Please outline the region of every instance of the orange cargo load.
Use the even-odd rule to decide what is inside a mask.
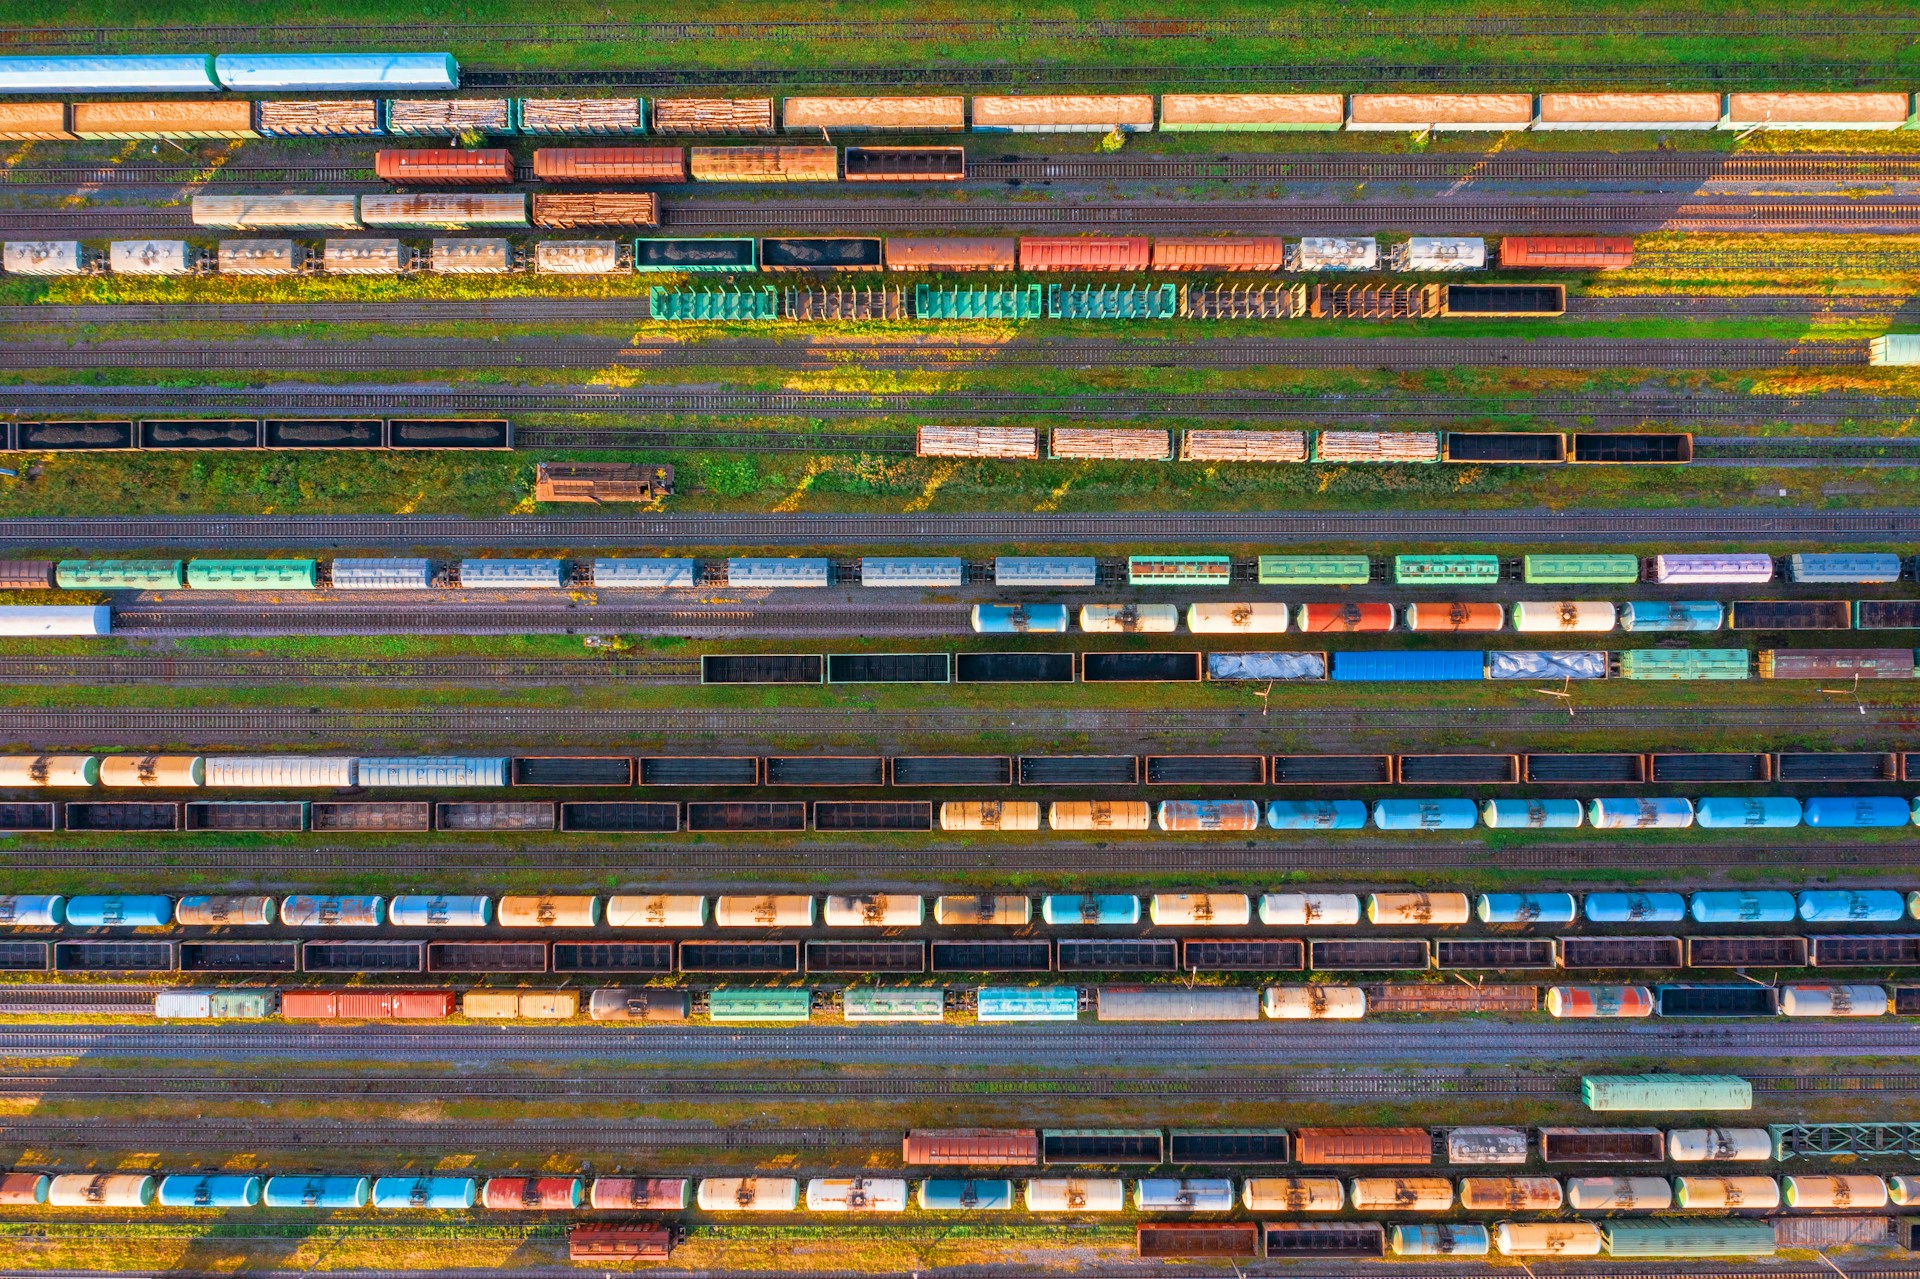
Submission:
[[[46,140],[72,140],[75,136],[67,127],[66,105],[60,102],[38,103],[12,103],[0,102],[0,140],[17,141]]]

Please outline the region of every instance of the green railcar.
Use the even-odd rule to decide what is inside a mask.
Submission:
[[[213,990],[209,997],[209,1016],[216,1019],[263,1019],[273,1014],[277,997],[271,990]]]
[[[1599,1112],[1632,1111],[1664,1111],[1697,1112],[1731,1110],[1745,1111],[1753,1108],[1753,1089],[1750,1082],[1735,1075],[1635,1074],[1610,1076],[1590,1075],[1581,1077],[1582,1099],[1588,1109]]]
[[[709,1018],[715,1023],[749,1022],[789,1022],[811,1020],[812,996],[810,989],[734,987],[719,987],[709,992]]]
[[[1049,285],[1047,296],[1047,315],[1059,319],[1122,320],[1174,318],[1180,314],[1178,286],[1170,283],[1158,285],[1103,285],[1091,286]]]
[[[219,591],[286,590],[314,590],[318,583],[318,562],[310,559],[246,559],[228,560],[209,559],[190,561],[186,567],[186,582],[190,589]]]
[[[1751,653],[1744,649],[1699,649],[1685,650],[1629,649],[1619,654],[1619,673],[1621,678],[1632,680],[1700,680],[1737,681],[1751,678]]]
[[[1529,584],[1633,584],[1639,581],[1639,558],[1629,554],[1540,554],[1523,557],[1523,580]]]
[[[63,589],[96,590],[179,590],[184,586],[183,562],[179,560],[69,560],[59,562],[56,568],[56,585]]]
[[[1500,579],[1500,561],[1496,555],[1468,554],[1450,555],[1395,555],[1393,565],[1395,583],[1399,585],[1427,585],[1470,586],[1497,584]]]
[[[843,1018],[850,1022],[939,1022],[945,1020],[945,988],[852,986],[843,991]]]
[[[1616,1219],[1599,1222],[1607,1253],[1615,1257],[1675,1257],[1770,1256],[1777,1250],[1774,1227],[1767,1221],[1734,1219],[1703,1221],[1658,1219]]]
[[[1161,556],[1131,556],[1128,562],[1129,585],[1226,586],[1232,579],[1232,557],[1221,555],[1165,555]]]
[[[773,321],[779,316],[779,292],[772,286],[755,286],[737,289],[671,290],[657,286],[649,289],[649,314],[655,320],[676,322]]]
[[[1041,286],[1037,283],[1024,286],[962,288],[938,288],[924,284],[916,285],[914,311],[916,318],[938,320],[1024,320],[1044,318],[1045,310]]]
[[[1371,578],[1371,560],[1365,555],[1263,555],[1258,558],[1258,582],[1263,585],[1364,585]]]

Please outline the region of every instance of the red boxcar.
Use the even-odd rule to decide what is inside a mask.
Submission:
[[[674,1242],[674,1233],[670,1228],[654,1225],[626,1225],[595,1223],[583,1223],[572,1226],[569,1233],[569,1258],[574,1261],[599,1259],[664,1260],[670,1257]]]
[[[408,1020],[449,1018],[454,1011],[455,997],[452,991],[288,990],[281,993],[281,1015],[288,1019],[311,1020]]]
[[[1035,271],[1143,271],[1149,268],[1151,257],[1151,239],[1145,236],[1022,236],[1019,240],[1019,258],[1021,269]]]
[[[1338,632],[1386,632],[1394,629],[1394,605],[1387,603],[1314,603],[1301,605],[1298,611],[1299,630],[1311,633]]]
[[[1214,237],[1208,236],[1162,236],[1153,241],[1151,268],[1157,271],[1280,271],[1284,269],[1284,241],[1279,237],[1249,236]]]
[[[534,153],[533,162],[535,177],[547,182],[682,183],[687,180],[685,149],[680,147],[619,147],[538,148]]]
[[[512,183],[517,175],[512,153],[505,149],[462,150],[456,149],[382,149],[376,152],[375,169],[378,177],[387,182],[412,185],[488,185]]]
[[[1579,270],[1619,269],[1631,266],[1633,259],[1633,241],[1630,237],[1546,236],[1514,237],[1502,237],[1499,250],[1499,265],[1507,269],[1546,269]]]

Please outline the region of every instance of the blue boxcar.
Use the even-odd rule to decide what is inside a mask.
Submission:
[[[1805,800],[1803,806],[1805,824],[1810,827],[1833,828],[1881,828],[1905,826],[1913,823],[1913,811],[1909,801],[1893,797],[1851,797],[1817,796]]]
[[[238,91],[453,90],[459,87],[459,69],[451,53],[326,53],[322,54],[222,54],[214,58],[214,74],[221,86]]]
[[[347,1176],[276,1176],[268,1179],[264,1187],[263,1202],[266,1206],[280,1208],[358,1209],[365,1207],[369,1199],[371,1183],[367,1177]]]
[[[1037,557],[1004,556],[995,558],[994,583],[998,586],[1090,587],[1097,584],[1098,573],[1097,560],[1092,557],[1065,557],[1057,556]]]
[[[1832,583],[1885,584],[1899,581],[1902,574],[1902,558],[1893,553],[1796,553],[1789,557],[1789,577],[1796,583]]]
[[[492,900],[484,895],[396,895],[389,901],[388,918],[392,925],[402,927],[457,927],[480,928],[489,925],[492,919]]]
[[[1798,912],[1800,919],[1809,922],[1895,922],[1906,918],[1906,900],[1900,892],[1889,890],[1805,890],[1798,895]]]
[[[434,1210],[466,1210],[474,1207],[476,1200],[476,1182],[473,1178],[428,1176],[424,1177],[382,1177],[373,1182],[372,1205],[375,1209],[398,1210],[417,1209]]]
[[[1802,807],[1799,800],[1789,797],[1744,797],[1712,796],[1697,800],[1695,811],[1697,825],[1707,829],[1786,828],[1799,827],[1802,821]]]
[[[965,569],[964,560],[956,557],[863,557],[860,562],[860,584],[866,587],[938,587],[959,586],[964,583]]]
[[[1139,897],[1126,894],[1056,895],[1042,897],[1042,919],[1050,925],[1133,925],[1140,923],[1141,911]]]
[[[68,898],[66,905],[66,922],[73,927],[122,927],[135,928],[168,927],[173,923],[173,903],[171,898],[158,895],[76,895]]]
[[[562,589],[567,585],[568,561],[557,559],[513,558],[509,559],[469,559],[461,561],[458,567],[458,581],[462,589]]]
[[[1496,799],[1486,801],[1481,805],[1482,821],[1490,828],[1572,829],[1580,827],[1584,821],[1584,807],[1578,799]]]
[[[1275,800],[1266,806],[1266,819],[1269,826],[1276,830],[1318,829],[1323,830],[1357,830],[1366,828],[1368,808],[1365,802],[1354,800],[1323,801],[1301,800]]]
[[[1063,604],[1037,604],[1015,605],[986,604],[973,606],[971,610],[971,625],[974,632],[995,634],[1030,633],[1066,633],[1070,623],[1069,608]]]
[[[262,1198],[262,1181],[258,1176],[177,1174],[163,1177],[159,1184],[156,1202],[162,1207],[203,1208],[233,1208],[258,1206]]]
[[[772,588],[781,587],[826,587],[832,584],[832,562],[824,557],[742,557],[727,559],[726,564],[727,585],[733,587]]]
[[[1713,890],[1693,893],[1689,911],[1694,921],[1701,923],[1781,923],[1793,921],[1797,916],[1797,904],[1793,893],[1777,890]]]
[[[129,55],[0,58],[0,94],[11,95],[29,93],[58,94],[152,92],[206,92],[220,89],[213,56],[205,54]]]
[[[1481,922],[1504,924],[1571,924],[1577,916],[1577,907],[1572,894],[1561,892],[1540,892],[1508,893],[1482,893],[1478,898],[1476,912]]]
[[[922,1180],[918,1193],[919,1207],[924,1210],[941,1211],[989,1211],[1010,1210],[1013,1206],[1013,1183],[1009,1180],[966,1180],[941,1178]]]
[[[1725,605],[1718,601],[1627,601],[1620,610],[1620,621],[1624,630],[1647,632],[1713,632],[1725,628]]]
[[[1669,892],[1598,892],[1586,894],[1582,912],[1590,923],[1666,923],[1683,921],[1687,915],[1687,901],[1681,894]]]
[[[692,588],[698,584],[698,570],[696,561],[688,558],[598,558],[593,561],[593,582],[596,587],[657,589]]]
[[[1431,800],[1387,799],[1373,803],[1372,814],[1374,825],[1383,830],[1455,830],[1476,828],[1479,820],[1478,807],[1474,801],[1463,799],[1435,799]]]
[[[1005,987],[983,986],[976,991],[976,1017],[981,1022],[1037,1021],[1076,1021],[1079,1015],[1079,991],[1077,987]]]
[[[1332,653],[1331,680],[1343,681],[1423,682],[1481,680],[1485,679],[1485,654],[1477,651],[1398,652],[1394,651],[1346,651]]]

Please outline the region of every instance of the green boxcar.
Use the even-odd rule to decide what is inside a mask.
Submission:
[[[1224,586],[1230,583],[1232,575],[1232,559],[1222,555],[1194,555],[1190,556],[1132,556],[1128,562],[1129,585]]]
[[[183,588],[183,562],[179,560],[97,560],[93,561],[60,561],[56,569],[56,586],[65,589],[120,590],[175,590]]]
[[[655,320],[681,322],[770,321],[778,318],[779,302],[777,290],[772,286],[760,286],[741,289],[693,290],[671,290],[657,286],[649,289],[650,316]]]
[[[1179,286],[1169,283],[1160,285],[1110,285],[1090,286],[1048,285],[1047,315],[1052,318],[1066,319],[1119,320],[1175,318],[1179,313]]]
[[[1500,575],[1500,559],[1494,555],[1396,555],[1393,562],[1395,583],[1401,585],[1487,585],[1499,583]]]
[[[1690,1112],[1730,1110],[1745,1111],[1753,1108],[1753,1087],[1746,1079],[1732,1075],[1637,1074],[1608,1076],[1594,1075],[1582,1076],[1582,1102],[1592,1111],[1673,1111]]]
[[[216,990],[210,993],[210,1017],[217,1019],[261,1019],[270,1016],[273,1011],[274,992],[264,990],[237,990]]]
[[[1639,581],[1639,557],[1627,554],[1543,554],[1525,556],[1523,578],[1527,584],[1632,584]]]
[[[308,559],[209,560],[189,561],[186,570],[186,582],[191,589],[222,591],[255,590],[312,590],[317,588],[317,561]]]
[[[1258,558],[1258,582],[1263,585],[1362,585],[1370,581],[1371,565],[1369,557],[1352,555],[1316,555],[1312,556],[1264,555]]]
[[[1774,1226],[1765,1221],[1737,1219],[1694,1221],[1658,1219],[1618,1219],[1599,1222],[1607,1253],[1615,1257],[1675,1257],[1770,1256],[1776,1251]]]
[[[709,1017],[712,1022],[761,1022],[808,1021],[811,1017],[812,996],[810,989],[766,988],[734,988],[722,987],[713,989],[709,995]]]
[[[1660,650],[1656,649],[1627,649],[1620,654],[1620,673],[1622,678],[1633,680],[1743,680],[1751,678],[1749,649]]]
[[[1024,286],[966,288],[938,288],[923,284],[915,285],[915,318],[935,320],[1025,320],[1043,318],[1045,313],[1041,286],[1037,283]]]

